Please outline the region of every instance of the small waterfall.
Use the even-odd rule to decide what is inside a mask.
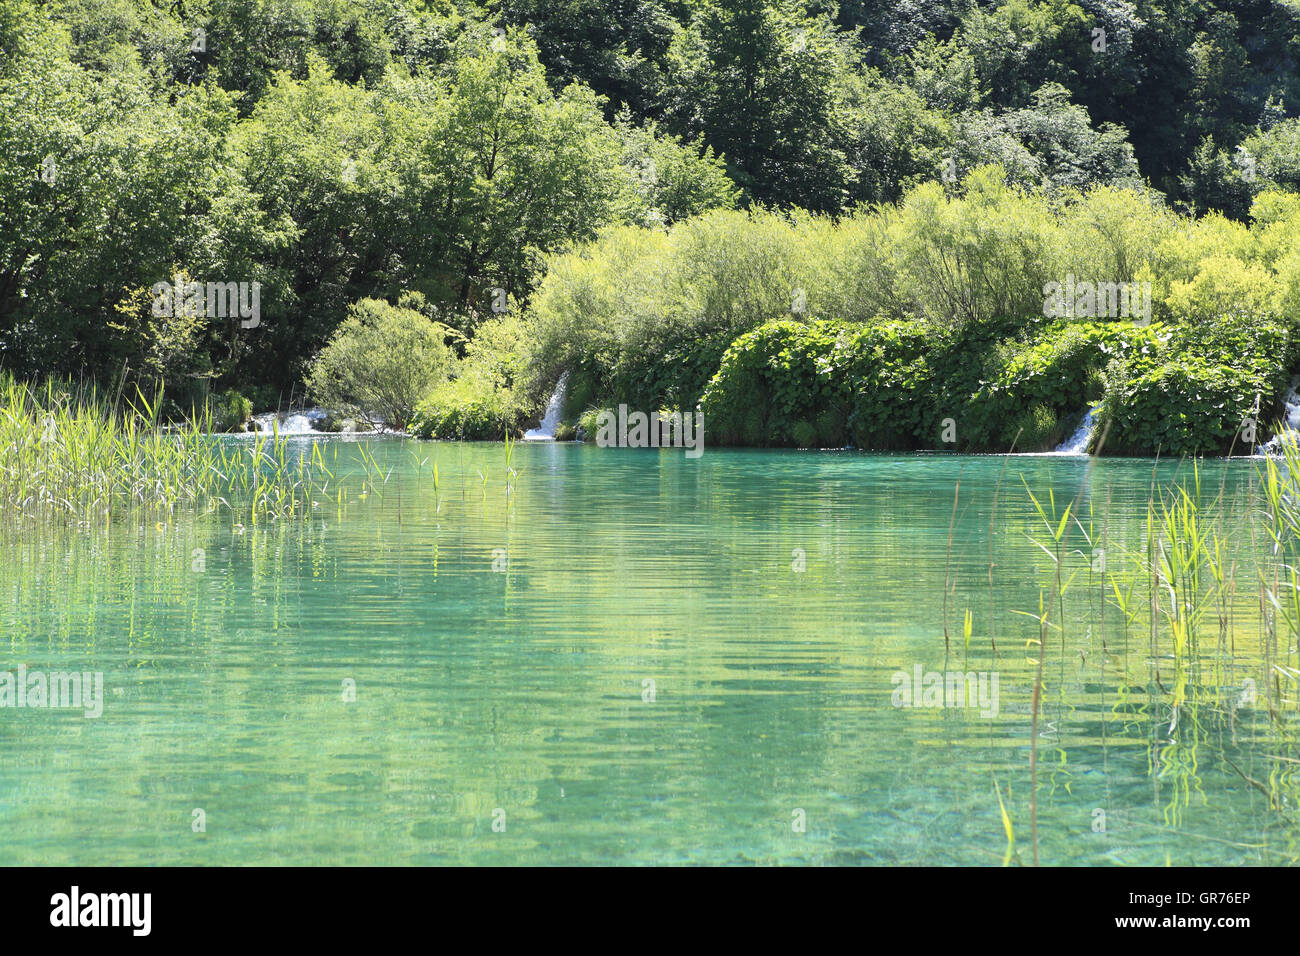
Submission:
[[[1272,437],[1269,441],[1258,448],[1256,455],[1269,455],[1280,456],[1282,452],[1282,442],[1285,437],[1293,442],[1300,442],[1300,394],[1297,383],[1293,382],[1284,397],[1285,413],[1285,420],[1282,431]]]
[[[1088,410],[1079,426],[1071,436],[1055,450],[1055,454],[1068,455],[1086,455],[1091,440],[1096,427],[1096,416],[1099,405],[1095,405]]]
[[[567,370],[561,376],[548,402],[545,414],[538,428],[529,430],[523,435],[525,441],[554,441],[563,404],[568,375]]]
[[[286,413],[267,412],[253,416],[252,422],[254,431],[258,432],[271,433],[278,429],[279,435],[300,435],[322,433],[317,427],[328,414],[321,408],[311,408],[300,412]]]

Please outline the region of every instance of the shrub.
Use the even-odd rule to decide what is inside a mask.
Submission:
[[[836,220],[800,213],[714,211],[663,231],[616,229],[551,260],[529,318],[532,334],[521,371],[529,404],[541,404],[563,368],[571,371],[568,413],[624,403],[641,408],[706,406],[714,441],[787,446],[835,445],[850,441],[868,448],[940,447],[945,418],[955,419],[958,451],[1007,450],[1018,431],[1038,444],[1065,430],[1108,386],[1146,375],[1155,352],[1173,355],[1158,339],[1183,326],[1180,349],[1229,368],[1248,343],[1217,340],[1300,311],[1300,198],[1271,190],[1256,198],[1252,227],[1212,215],[1193,221],[1172,212],[1149,190],[1059,188],[1053,197],[1007,184],[997,168],[983,168],[946,190],[935,183],[918,185],[896,206],[865,207]],[[1166,325],[1142,327],[1123,321],[1050,323],[1042,314],[1045,285],[1068,275],[1092,283],[1150,282],[1153,317]],[[1293,363],[1275,351],[1255,369],[1265,416]],[[1155,432],[1122,428],[1132,450],[1154,451]],[[894,343],[869,338],[890,323],[915,330]]]
[[[1102,398],[1104,369],[1126,356],[1149,354],[1161,345],[1159,326],[1142,327],[1120,322],[1051,322],[1030,320],[1028,333],[1010,334],[1017,324],[1008,319],[971,322],[958,329],[937,328],[927,323],[890,321],[871,324],[772,322],[736,339],[702,399],[714,443],[809,447],[852,443],[863,449],[890,450],[944,447],[945,418],[956,423],[956,449],[1007,451],[1020,433],[1016,448],[1044,451],[1060,441],[1069,422],[1076,422],[1087,405]]]
[[[215,397],[209,402],[212,413],[212,430],[218,432],[228,432],[243,431],[253,412],[252,402],[234,389],[229,389]]]
[[[1269,412],[1277,409],[1289,370],[1295,366],[1296,343],[1285,325],[1259,317],[1247,320],[1239,316],[1218,320],[1204,325],[1175,327],[1160,348],[1115,364],[1108,374],[1108,389],[1101,416],[1108,430],[1106,449],[1123,454],[1189,455],[1240,452],[1249,444],[1242,435],[1244,420],[1254,417],[1257,407],[1264,424],[1269,420]],[[1257,430],[1257,442],[1265,438],[1262,427]]]
[[[1247,262],[1228,256],[1213,256],[1200,262],[1196,275],[1189,281],[1172,281],[1166,304],[1170,313],[1182,321],[1196,323],[1213,321],[1226,314],[1235,312],[1258,313],[1268,308],[1275,295],[1276,286],[1271,271],[1260,264]]]
[[[933,372],[925,357],[891,354],[887,348],[877,345],[872,350],[865,373],[858,378],[849,423],[853,443],[860,448],[878,450],[898,450],[914,448],[922,444],[925,427],[931,417],[928,407],[933,401],[926,401],[933,393]]]
[[[740,336],[726,351],[718,371],[706,388],[701,402],[712,442],[723,444],[807,446],[844,442],[852,385],[839,364],[850,357],[842,347],[850,330],[839,323],[818,322],[807,325],[782,319]]]
[[[447,328],[412,309],[395,307],[382,300],[363,299],[349,308],[349,317],[343,322],[313,364],[305,382],[314,398],[334,411],[348,412],[363,418],[378,415],[389,426],[400,430],[410,422],[416,405],[431,389],[446,379],[454,363],[454,355],[445,343]]]
[[[1059,445],[1064,435],[1064,428],[1061,420],[1053,408],[1043,404],[1036,404],[1024,412],[1010,424],[1013,434],[1020,435],[1015,446],[1021,450],[1031,452],[1040,452],[1049,450]]]
[[[890,226],[891,254],[901,271],[910,314],[944,324],[993,319],[1005,315],[1033,315],[1041,310],[1043,284],[1058,273],[1059,228],[1045,196],[1007,185],[1000,167],[982,167],[972,172],[964,183],[964,197],[948,197],[941,185],[932,182],[920,185],[906,196]]]
[[[591,407],[581,413],[576,426],[576,438],[581,441],[594,441],[599,427],[599,419],[602,412],[608,410]]]
[[[922,387],[928,380],[922,353],[926,332],[921,323],[888,322],[861,327],[825,320],[806,324],[785,320],[767,324],[738,338],[725,353],[719,370],[706,389],[701,402],[714,443],[751,445],[840,446],[852,439],[865,447],[911,446],[921,414]]]
[[[542,401],[563,368],[571,371],[570,389],[577,407],[625,402],[638,408],[694,407],[729,344],[740,334],[765,321],[790,314],[795,286],[796,226],[776,213],[715,211],[678,224],[667,232],[618,227],[605,230],[596,242],[552,259],[532,304],[525,390],[530,401]]]
[[[1164,456],[1226,453],[1253,403],[1260,381],[1252,374],[1196,356],[1187,356],[1147,367],[1118,381],[1107,398],[1105,416],[1109,423],[1106,449],[1116,452],[1142,454],[1157,451]],[[1238,451],[1244,443],[1237,441]]]
[[[1166,267],[1172,279],[1193,282],[1199,261],[1214,252],[1212,231],[1186,225],[1149,194],[1107,187],[1063,193],[1056,199],[1007,184],[997,167],[973,171],[952,195],[936,183],[920,184],[897,206],[864,207],[836,220],[799,212],[716,210],[678,223],[666,231],[618,227],[551,259],[531,305],[523,394],[529,402],[544,402],[546,389],[568,368],[575,409],[626,402],[637,407],[694,407],[735,339],[767,323],[816,316],[875,325],[880,319],[929,321],[936,329],[959,328],[968,335],[1005,334],[1034,326],[1042,311],[1044,285],[1071,273],[1091,281],[1136,282]],[[929,357],[948,403],[967,401],[980,381],[951,383]],[[1167,282],[1153,289],[1153,306],[1166,309]],[[827,429],[808,420],[799,430],[806,440]],[[968,357],[954,352],[954,369],[969,372]]]
[[[1013,446],[1024,451],[1045,450],[1046,435],[1064,434],[1066,422],[1102,397],[1104,387],[1103,372],[1111,362],[1134,352],[1150,351],[1159,345],[1160,326],[1138,326],[1125,322],[1052,322],[1036,326],[1026,341],[1014,339],[1000,343],[990,367],[990,377],[971,398],[966,424],[968,444],[980,450],[1007,450]],[[1044,426],[1047,414],[1054,420],[1051,429]]]
[[[519,431],[520,414],[508,389],[497,387],[479,377],[470,375],[457,378],[439,385],[417,406],[410,430],[419,437],[466,440],[500,440]]]

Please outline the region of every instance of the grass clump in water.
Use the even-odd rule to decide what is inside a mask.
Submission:
[[[160,420],[161,393],[151,402],[138,390],[134,401],[108,400],[91,386],[51,381],[36,387],[8,378],[0,378],[0,529],[9,530],[46,524],[105,524],[113,521],[168,517],[179,509],[209,512],[225,510],[251,522],[280,519],[303,513],[328,491],[333,476],[316,444],[291,455],[287,441],[277,434],[235,442],[214,438],[210,410],[192,422],[166,423]]]

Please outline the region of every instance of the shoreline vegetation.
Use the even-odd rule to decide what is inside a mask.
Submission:
[[[1110,435],[1106,453],[1137,456],[1227,455],[1264,444],[1284,427],[1286,392],[1300,366],[1293,314],[1300,306],[1300,194],[1262,192],[1248,226],[1214,215],[1195,220],[1157,209],[1149,195],[1107,187],[1056,198],[1010,185],[998,167],[973,172],[958,196],[925,184],[894,206],[875,207],[838,220],[760,210],[710,212],[663,230],[617,226],[578,248],[551,257],[530,303],[482,321],[471,339],[440,320],[421,293],[357,301],[310,365],[298,393],[328,408],[323,431],[376,421],[423,438],[485,440],[517,438],[540,419],[548,399],[560,398],[559,439],[592,437],[598,417],[621,404],[666,414],[703,413],[714,445],[995,452],[1051,450],[1076,429],[1090,408]],[[254,402],[234,387],[211,397],[162,403],[164,417],[228,432],[248,429]],[[1150,314],[1125,317],[1128,285],[1145,287]],[[1075,317],[1061,319],[1059,275],[1068,277]],[[166,377],[125,374],[135,387],[165,387]],[[1119,275],[1119,282],[1076,280],[1075,275]]]
[[[1091,25],[1084,8],[1011,0],[988,8],[939,5],[924,24],[892,11],[818,10],[793,0],[695,0],[679,9],[645,0],[648,34],[595,7],[578,21],[612,31],[598,50],[575,38],[575,9],[523,2],[496,13],[472,3],[370,0],[341,9],[331,0],[201,0],[164,10],[143,0],[116,0],[110,11],[86,0],[0,0],[0,133],[5,229],[0,244],[0,367],[40,391],[45,376],[83,378],[127,394],[162,394],[158,420],[243,431],[252,415],[298,396],[340,421],[373,418],[421,437],[500,440],[534,427],[565,378],[556,437],[589,435],[599,414],[624,404],[643,413],[704,414],[712,445],[968,451],[1050,450],[1093,412],[1111,455],[1222,455],[1272,438],[1297,362],[1300,272],[1299,88],[1274,56],[1291,42],[1285,25],[1196,16]],[[1133,89],[1156,50],[1203,51],[1238,51],[1258,82],[1186,90],[1162,68]],[[1187,101],[1188,111],[1148,116],[1154,88]],[[1018,61],[988,39],[998,34],[1024,53]],[[625,50],[624,74],[599,50]]]
[[[1072,196],[1064,204],[1007,185],[1002,170],[986,167],[975,174],[962,197],[922,186],[897,207],[878,208],[838,222],[762,211],[710,213],[661,232],[621,227],[551,261],[530,306],[486,320],[471,340],[431,317],[423,296],[359,300],[308,370],[305,394],[330,409],[329,421],[379,419],[422,438],[483,440],[518,437],[539,419],[558,379],[565,377],[558,438],[593,436],[598,415],[621,404],[652,411],[704,413],[713,445],[1003,452],[1052,450],[1095,408],[1098,427],[1109,430],[1107,453],[1136,456],[1229,455],[1264,444],[1283,427],[1287,389],[1300,366],[1293,314],[1300,291],[1300,194],[1262,193],[1250,226],[1213,216],[1194,221],[1167,214],[1162,225],[1108,244],[1096,237],[1121,232],[1151,209],[1149,196],[1107,188]],[[252,403],[233,389],[210,400],[218,430],[239,430],[251,416]],[[1153,288],[1151,316],[1115,316],[1116,288],[1131,280]],[[1078,319],[1052,317],[1052,275],[1069,275]],[[1074,282],[1074,275],[1119,275],[1119,261],[1131,264],[1121,283]],[[1027,247],[1039,251],[1035,261],[1013,262]],[[952,224],[946,236],[932,228],[937,217]],[[865,284],[870,276],[889,276],[891,285]]]

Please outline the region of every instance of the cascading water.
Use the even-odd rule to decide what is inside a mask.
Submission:
[[[322,408],[311,408],[301,412],[285,413],[268,412],[253,416],[254,431],[268,433],[278,430],[280,435],[318,434],[322,431],[317,427],[328,415]]]
[[[1300,442],[1300,391],[1297,383],[1293,382],[1284,397],[1285,413],[1285,420],[1282,430],[1271,438],[1268,442],[1258,448],[1256,455],[1282,455],[1282,443],[1284,439],[1294,442]]]
[[[1099,405],[1089,408],[1082,421],[1074,433],[1055,450],[1055,454],[1070,455],[1086,455],[1096,427],[1096,416]]]
[[[548,402],[545,414],[538,428],[525,431],[524,440],[531,441],[554,441],[563,404],[568,375],[567,370],[561,376]]]

